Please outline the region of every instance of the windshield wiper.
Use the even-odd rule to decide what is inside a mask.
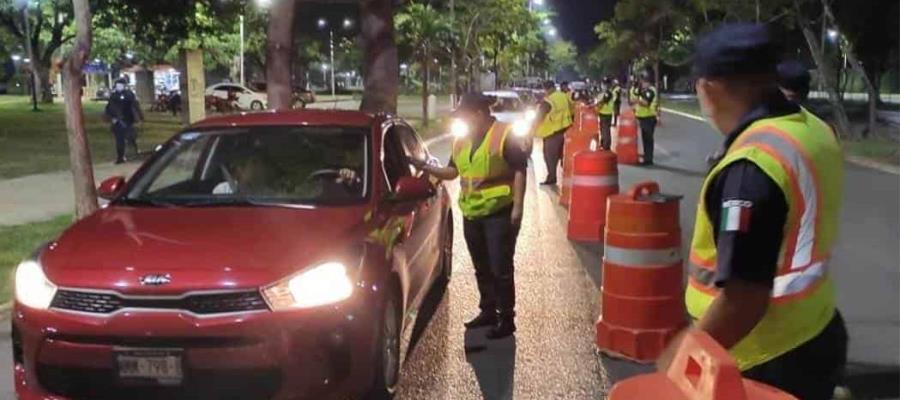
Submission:
[[[233,197],[229,198],[225,198],[209,199],[186,202],[180,205],[187,207],[222,207],[243,206],[266,207],[302,208],[307,208],[307,206],[303,206],[291,203],[266,201],[247,197]]]
[[[139,206],[164,207],[168,208],[180,206],[178,204],[167,201],[155,199],[145,198],[131,198],[123,197],[114,203],[117,204]]]

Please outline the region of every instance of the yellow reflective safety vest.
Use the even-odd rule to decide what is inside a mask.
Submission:
[[[491,215],[512,204],[513,200],[512,188],[514,177],[514,171],[508,164],[502,155],[505,144],[512,125],[496,122],[491,127],[477,149],[473,149],[473,144],[470,137],[458,139],[453,143],[453,161],[459,173],[461,188],[459,198],[459,205],[464,217],[468,219],[472,219]]]
[[[600,115],[611,116],[613,113],[614,104],[617,99],[618,95],[616,89],[609,89],[601,94],[600,103],[599,102],[596,108],[596,112]]]
[[[572,103],[567,94],[561,91],[555,91],[544,99],[550,106],[550,110],[546,115],[537,130],[536,135],[539,138],[544,138],[552,135],[552,134],[568,127],[573,123]]]
[[[646,90],[653,91],[653,99],[649,105],[645,106],[636,100],[642,95],[642,91],[638,91],[638,96],[636,99],[634,106],[635,117],[640,118],[647,118],[656,116],[658,111],[658,101],[659,97],[656,88],[651,86]]]
[[[840,147],[828,125],[805,109],[797,113],[756,121],[741,133],[707,177],[700,195],[689,263],[689,282],[685,297],[687,310],[695,320],[702,317],[719,292],[713,281],[716,267],[716,246],[711,218],[706,213],[705,194],[719,172],[732,163],[741,160],[753,162],[778,185],[784,194],[788,205],[788,213],[769,306],[765,315],[749,334],[729,350],[741,370],[746,370],[775,358],[812,339],[824,329],[835,314],[834,287],[828,271],[828,261],[835,246],[842,197],[843,175],[843,160]]]

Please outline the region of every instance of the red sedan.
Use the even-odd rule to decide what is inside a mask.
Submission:
[[[20,399],[273,399],[390,398],[398,379],[399,367],[417,311],[432,286],[449,278],[453,237],[449,198],[445,187],[431,183],[409,160],[432,160],[424,144],[403,120],[389,116],[337,111],[298,111],[265,113],[208,119],[171,138],[127,181],[115,177],[101,183],[100,195],[111,200],[110,205],[71,226],[56,240],[42,247],[16,268],[13,331],[16,390]]]

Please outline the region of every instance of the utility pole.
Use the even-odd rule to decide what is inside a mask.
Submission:
[[[333,32],[333,28],[329,29],[330,53],[330,61],[331,67],[330,72],[331,84],[331,88],[332,98],[336,98],[336,94],[335,77],[334,73],[335,69],[334,58],[334,47]]]
[[[28,3],[26,2],[23,8],[23,14],[25,34],[26,49],[30,63],[31,87],[33,111],[39,111],[37,103],[37,93],[39,85],[35,66],[37,62],[32,46],[30,22],[28,12]]]
[[[244,67],[245,63],[245,39],[244,16],[242,13],[239,18],[240,24],[240,57],[239,55],[240,64],[239,68],[240,82],[241,85],[245,85],[245,71]]]

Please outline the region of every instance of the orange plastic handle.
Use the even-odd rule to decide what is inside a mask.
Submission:
[[[632,187],[628,193],[628,197],[629,197],[633,200],[637,200],[637,197],[641,195],[647,196],[652,194],[659,193],[659,184],[653,181],[644,181],[636,184]]]

